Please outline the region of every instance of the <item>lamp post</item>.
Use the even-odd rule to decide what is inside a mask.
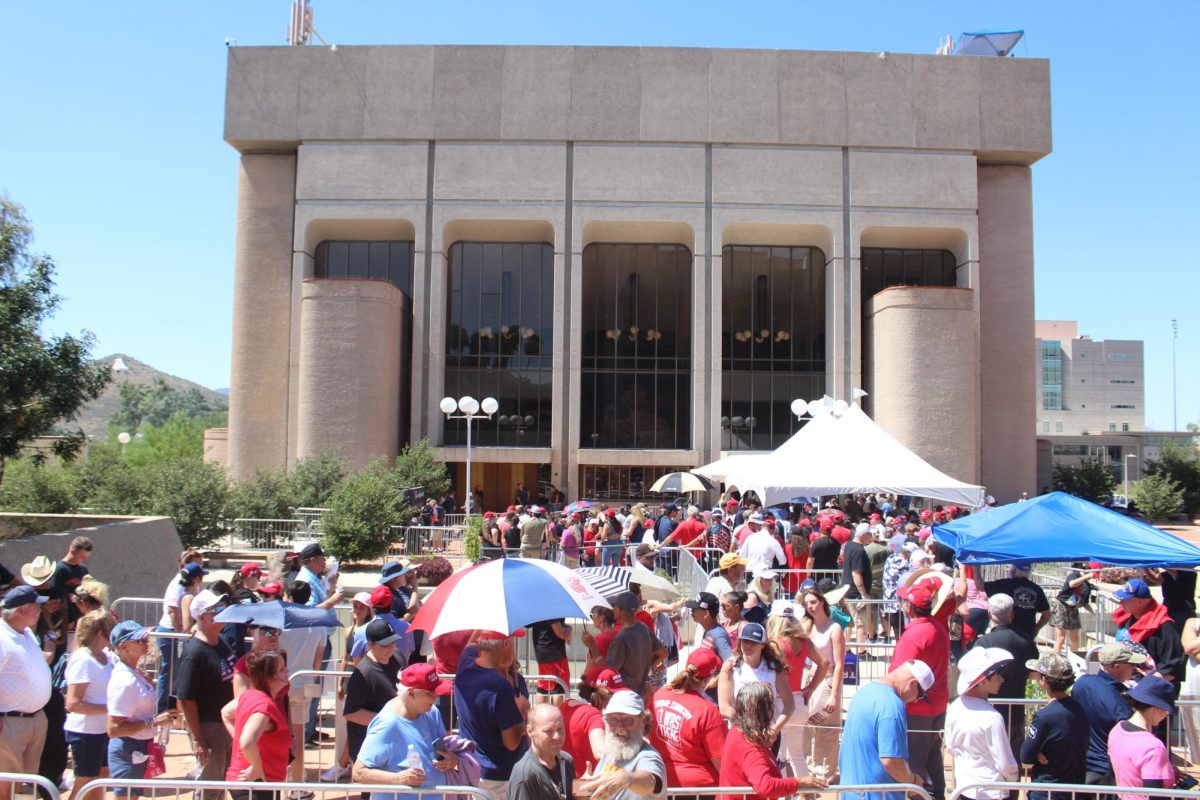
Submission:
[[[439,408],[445,414],[447,419],[466,419],[466,497],[465,501],[466,513],[469,515],[475,512],[471,475],[471,449],[472,445],[471,428],[472,421],[478,419],[489,419],[498,409],[498,402],[495,398],[487,397],[481,402],[470,396],[464,396],[456,400],[451,397],[445,397],[440,401]],[[455,415],[455,411],[461,412]]]
[[[1124,494],[1126,497],[1126,502],[1128,502],[1129,480],[1129,463],[1130,459],[1136,459],[1138,455],[1130,453],[1125,455],[1124,470]]]
[[[125,457],[125,450],[127,445],[131,440],[131,435],[127,432],[122,432],[118,434],[117,439],[121,446],[122,461]]]

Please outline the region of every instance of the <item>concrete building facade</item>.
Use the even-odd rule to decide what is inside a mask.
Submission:
[[[1139,432],[1145,429],[1144,343],[1136,340],[1096,340],[1079,334],[1077,323],[1065,321],[1037,321],[1035,349],[1037,382],[1037,434],[1076,436],[1086,434]]]
[[[1051,150],[1049,66],[1044,60],[887,54],[649,48],[390,46],[229,49],[225,138],[240,154],[228,459],[234,475],[288,463],[331,445],[357,465],[426,436],[459,468],[458,495],[464,497],[465,430],[437,409],[442,396],[495,396],[501,411],[474,429],[473,480],[488,507],[507,504],[516,481],[554,483],[570,497],[623,498],[640,495],[659,472],[704,464],[728,452],[771,450],[797,429],[786,408],[795,397],[849,397],[856,386],[871,392],[865,405],[903,442],[936,464],[1006,500],[1035,489],[1036,360],[1028,345],[1033,319],[1031,165]],[[922,403],[911,383],[938,382],[938,404]]]

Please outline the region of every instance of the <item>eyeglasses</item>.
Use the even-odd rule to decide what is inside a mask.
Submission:
[[[264,636],[273,638],[281,636],[281,630],[276,628],[266,627],[258,627],[251,629],[254,631]]]

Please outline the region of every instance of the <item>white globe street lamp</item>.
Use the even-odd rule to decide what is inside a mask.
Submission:
[[[444,397],[439,404],[439,409],[449,419],[466,419],[466,484],[465,507],[467,515],[475,512],[471,474],[471,450],[472,446],[471,421],[477,419],[490,419],[499,407],[498,401],[491,397],[485,397],[481,402],[468,395],[456,400],[451,397]],[[455,415],[455,411],[461,412]],[[478,413],[482,409],[482,414]]]

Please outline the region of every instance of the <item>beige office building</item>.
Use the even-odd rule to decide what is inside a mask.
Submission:
[[[335,447],[357,466],[427,436],[458,469],[458,497],[463,498],[466,429],[437,408],[443,396],[496,397],[500,412],[473,427],[473,479],[489,508],[509,503],[515,484],[554,483],[571,498],[637,498],[662,471],[698,466],[729,453],[771,450],[798,429],[790,401],[867,390],[866,409],[907,445],[959,479],[983,483],[1002,501],[1035,489],[1036,363],[1029,344],[1033,328],[1031,165],[1051,150],[1049,64],[1033,59],[858,53],[600,47],[378,46],[229,49],[225,138],[240,154],[228,463],[236,476]]]

